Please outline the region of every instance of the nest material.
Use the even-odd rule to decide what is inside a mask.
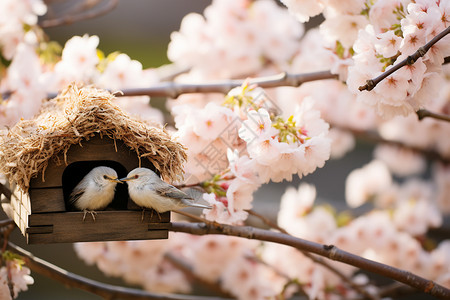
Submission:
[[[67,152],[72,144],[80,144],[96,134],[105,135],[113,139],[120,139],[130,148],[135,151],[138,157],[147,159],[151,162],[164,178],[174,181],[179,180],[183,170],[183,165],[187,158],[184,145],[172,140],[170,136],[161,125],[152,124],[129,116],[113,103],[114,95],[106,91],[88,87],[79,89],[75,85],[71,85],[55,98],[44,103],[40,113],[33,119],[20,121],[14,127],[0,135],[0,171],[9,177],[10,181],[15,181],[24,192],[28,191],[31,178],[36,177],[40,171],[44,179],[44,173],[50,159],[62,155],[65,162]]]

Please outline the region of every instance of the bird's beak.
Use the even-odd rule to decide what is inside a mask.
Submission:
[[[126,177],[124,178],[119,179],[119,181],[124,182],[136,179],[133,177]]]
[[[119,178],[108,177],[107,180],[118,183],[124,183],[118,179]]]

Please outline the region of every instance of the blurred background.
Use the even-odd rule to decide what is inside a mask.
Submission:
[[[169,0],[162,1],[156,0],[128,0],[118,2],[117,7],[112,11],[102,16],[68,25],[44,29],[52,41],[56,40],[62,45],[70,38],[75,35],[98,35],[100,39],[100,49],[106,54],[116,51],[120,51],[141,62],[145,68],[156,67],[169,63],[166,54],[171,32],[178,30],[183,16],[191,12],[202,12],[211,2],[204,0],[185,0],[181,1]],[[345,205],[344,196],[345,179],[352,169],[370,162],[372,153],[373,145],[358,143],[356,150],[347,154],[344,158],[337,161],[328,161],[325,167],[302,179],[303,182],[313,183],[317,187],[319,202],[332,202],[335,207],[343,209]],[[88,266],[76,256],[72,244],[26,245],[25,239],[21,234],[19,230],[15,230],[11,238],[12,242],[31,252],[35,255],[73,273],[102,282],[127,286],[121,279],[108,277],[102,274],[96,267]],[[48,278],[32,273],[35,283],[29,287],[28,291],[19,294],[18,300],[45,299],[100,299],[100,297],[75,289],[70,289],[59,283]],[[279,201],[287,186],[298,187],[300,180],[296,177],[293,182],[285,183],[264,185],[255,195],[254,210],[275,219]],[[47,19],[58,15],[82,1],[54,1],[47,1],[50,7]],[[313,23],[318,24],[321,19],[315,19]],[[7,218],[2,211],[1,219]]]

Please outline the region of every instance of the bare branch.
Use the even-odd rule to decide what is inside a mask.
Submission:
[[[444,37],[450,32],[450,26],[444,30],[423,46],[418,49],[415,53],[409,56],[405,59],[388,70],[384,72],[376,78],[367,80],[365,85],[358,87],[359,91],[365,91],[363,90],[371,91],[377,84],[390,75],[401,68],[407,65],[411,65],[415,63],[419,58],[424,56],[432,46]]]
[[[242,79],[238,80],[231,80],[217,81],[201,84],[188,84],[172,82],[166,82],[147,88],[124,89],[115,96],[142,96],[144,95],[156,97],[165,97],[176,98],[182,94],[191,93],[220,93],[227,94],[231,89],[242,85],[246,81]],[[291,74],[284,72],[276,75],[264,77],[254,78],[249,80],[249,84],[256,84],[261,87],[268,88],[283,86],[292,86],[297,87],[306,82],[318,80],[331,79],[338,79],[337,75],[333,74],[329,71],[318,72],[295,74]]]
[[[346,283],[357,292],[364,296],[368,299],[375,300],[379,299],[379,297],[373,295],[368,292],[363,288],[355,283],[338,269],[331,265],[320,257],[318,257],[308,252],[300,250],[301,253],[310,259],[314,262],[321,265],[329,270],[337,276]],[[252,210],[246,210],[249,214],[258,218],[262,220],[264,223],[273,228],[276,229],[282,233],[289,235],[289,233],[283,228],[279,226],[266,217]]]
[[[102,283],[74,274],[47,262],[35,256],[31,253],[9,242],[8,243],[8,249],[22,256],[25,263],[32,271],[62,283],[68,286],[86,291],[107,299],[124,299],[137,300],[141,299],[150,300],[193,300],[197,299],[202,300],[224,300],[224,298],[216,297],[208,297],[166,294],[158,294],[130,288],[120,287]]]
[[[390,278],[408,285],[442,299],[450,299],[450,290],[432,281],[419,276],[407,271],[402,270],[377,262],[369,260],[339,249],[332,245],[323,245],[281,233],[245,226],[235,226],[220,224],[173,222],[169,230],[176,232],[183,232],[196,235],[215,234],[233,236],[270,242],[291,246],[300,250],[313,253],[334,260],[354,266],[358,268]]]
[[[96,10],[94,9],[83,11],[78,14],[74,14],[66,13],[63,17],[59,18],[44,20],[38,23],[41,28],[46,28],[73,24],[73,23],[81,21],[98,17],[106,14],[113,10],[118,4],[118,0],[108,0],[106,5]]]
[[[411,294],[411,295],[417,293],[417,290],[414,289],[410,287],[397,282],[395,282],[391,284],[380,288],[380,294],[383,298],[388,297],[394,297],[403,296]]]
[[[433,118],[439,120],[450,122],[450,116],[448,115],[436,113],[429,111],[425,109],[419,109],[416,113],[418,117],[419,120],[421,120],[427,117]]]

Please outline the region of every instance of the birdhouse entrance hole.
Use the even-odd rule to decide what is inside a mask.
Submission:
[[[93,161],[79,161],[69,164],[64,170],[62,177],[63,194],[66,210],[67,211],[79,211],[74,206],[70,204],[69,197],[75,186],[94,168],[100,166],[106,166],[114,169],[117,173],[119,178],[127,177],[127,170],[123,165],[118,162],[109,160],[95,160]],[[113,200],[106,209],[107,210],[111,209],[116,210],[127,210],[128,197],[127,184],[117,184],[116,189],[115,196]]]

